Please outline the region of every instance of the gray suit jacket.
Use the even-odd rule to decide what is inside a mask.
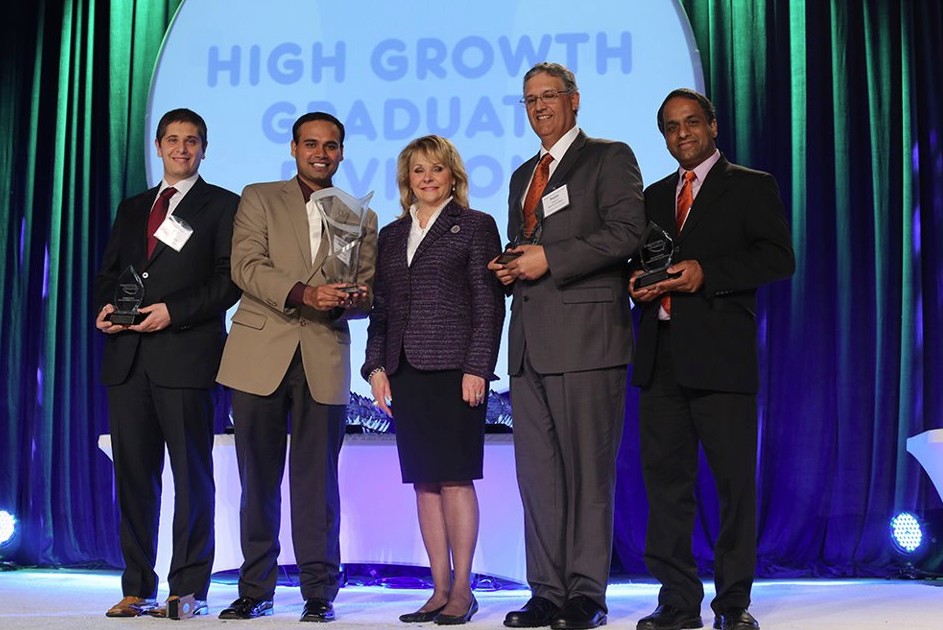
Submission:
[[[633,335],[628,292],[628,259],[635,254],[645,223],[641,176],[634,153],[626,143],[590,138],[581,130],[548,181],[545,194],[567,185],[569,205],[544,219],[541,240],[549,265],[549,272],[535,282],[517,281],[512,285],[513,298],[509,334],[509,375],[520,373],[525,346],[535,371],[547,374],[599,369],[631,363],[633,353]],[[512,239],[518,234],[523,219],[521,201],[538,160],[536,155],[514,171],[510,182],[508,235]],[[536,211],[543,217],[542,203]]]

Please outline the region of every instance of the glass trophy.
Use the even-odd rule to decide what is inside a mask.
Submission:
[[[130,264],[118,278],[114,296],[115,311],[107,318],[112,324],[123,325],[132,325],[142,322],[146,315],[138,311],[144,297],[144,283]]]
[[[535,212],[536,223],[532,231],[528,234],[526,231],[525,225],[522,223],[519,233],[515,238],[513,244],[514,248],[521,245],[534,245],[539,243],[542,233],[542,226],[543,222],[541,214]]]
[[[675,252],[673,241],[669,234],[654,222],[650,221],[642,235],[639,248],[639,258],[644,272],[636,278],[634,287],[638,289],[655,284],[664,280],[679,277],[681,273],[670,273],[666,270],[672,265],[672,258]]]
[[[505,265],[521,255],[524,252],[515,252],[509,251],[521,245],[535,245],[539,243],[542,233],[542,222],[540,214],[536,214],[536,223],[533,230],[528,235],[523,224],[522,224],[519,232],[512,242],[507,245],[506,250],[499,255],[495,261],[498,264]]]
[[[321,216],[330,251],[320,266],[329,284],[343,284],[342,290],[352,294],[361,290],[357,283],[360,261],[360,249],[366,232],[365,223],[373,191],[359,199],[336,187],[330,187],[312,193],[311,198]]]

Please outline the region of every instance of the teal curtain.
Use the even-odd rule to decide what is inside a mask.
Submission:
[[[940,372],[943,348],[937,340],[941,323],[941,208],[940,135],[941,10],[937,2],[884,0],[804,2],[780,0],[684,0],[702,56],[707,94],[718,108],[719,146],[731,160],[776,174],[789,215],[798,265],[793,280],[760,291],[760,342],[764,387],[759,396],[761,444],[757,477],[760,491],[759,575],[871,575],[892,571],[887,522],[897,509],[911,509],[943,522],[939,496],[915,459],[906,452],[906,438],[943,425]],[[626,567],[640,572],[645,508],[636,464],[637,443],[623,447],[616,547]],[[712,570],[711,544],[717,534],[717,504],[710,472],[702,465],[698,493],[701,514],[695,536],[696,555],[705,573]],[[631,437],[635,420],[628,416]]]
[[[940,499],[903,444],[908,436],[943,425],[943,173],[943,46],[943,11],[934,0],[789,1],[785,0],[682,0],[701,50],[707,91],[719,110],[720,147],[734,161],[776,174],[790,217],[799,264],[794,280],[762,290],[760,314],[764,388],[760,396],[760,575],[871,575],[889,570],[885,523],[895,509],[906,508],[940,514]],[[89,289],[119,200],[144,188],[144,114],[151,73],[163,35],[180,0],[41,0],[19,4],[0,21],[0,371],[0,506],[18,514],[25,535],[15,560],[23,564],[61,565],[97,562],[120,565],[111,462],[97,450],[97,436],[107,432],[105,397],[97,378],[101,341],[93,332]],[[625,569],[640,573],[645,511],[638,461],[635,407],[630,395],[619,473],[616,546]],[[701,518],[695,536],[698,559],[709,573],[718,512],[707,470],[699,483]]]
[[[98,560],[118,565],[116,512],[110,461],[97,449],[97,435],[108,432],[104,392],[96,383],[101,343],[93,334],[90,299],[91,282],[119,199],[144,188],[144,115],[151,72],[167,25],[179,2],[77,0],[65,1],[40,0],[34,3],[20,3],[2,18],[0,84],[0,179],[4,193],[0,198],[0,354],[4,391],[0,401],[2,432],[0,447],[0,507],[13,511],[21,521],[23,537],[17,560],[29,564],[65,564]]]

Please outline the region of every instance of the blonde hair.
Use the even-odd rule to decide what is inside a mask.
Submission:
[[[409,169],[411,161],[416,154],[424,154],[432,160],[449,168],[455,181],[454,188],[452,193],[455,202],[464,207],[468,207],[468,177],[462,160],[455,146],[446,138],[436,135],[428,135],[413,140],[402,150],[397,159],[397,184],[399,188],[402,213],[400,217],[408,216],[409,209],[415,201],[415,197],[409,185]]]

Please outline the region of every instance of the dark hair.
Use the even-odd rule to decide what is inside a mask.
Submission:
[[[340,142],[340,146],[343,147],[345,136],[345,129],[343,124],[333,115],[323,112],[310,112],[303,115],[296,120],[293,125],[292,130],[293,141],[297,143],[299,138],[299,131],[301,126],[309,122],[318,121],[326,121],[335,125],[339,129]]]
[[[685,88],[679,88],[670,92],[661,105],[657,113],[657,123],[659,131],[664,135],[664,124],[663,117],[664,109],[668,101],[676,97],[684,98],[698,102],[704,112],[708,124],[712,124],[716,119],[716,112],[714,107],[710,100],[705,96],[691,89]]]
[[[197,127],[202,143],[202,147],[205,151],[207,144],[207,127],[203,118],[195,112],[186,108],[179,108],[167,112],[161,118],[158,124],[156,135],[156,139],[158,144],[166,134],[167,128],[171,123],[180,122],[190,123]]]

